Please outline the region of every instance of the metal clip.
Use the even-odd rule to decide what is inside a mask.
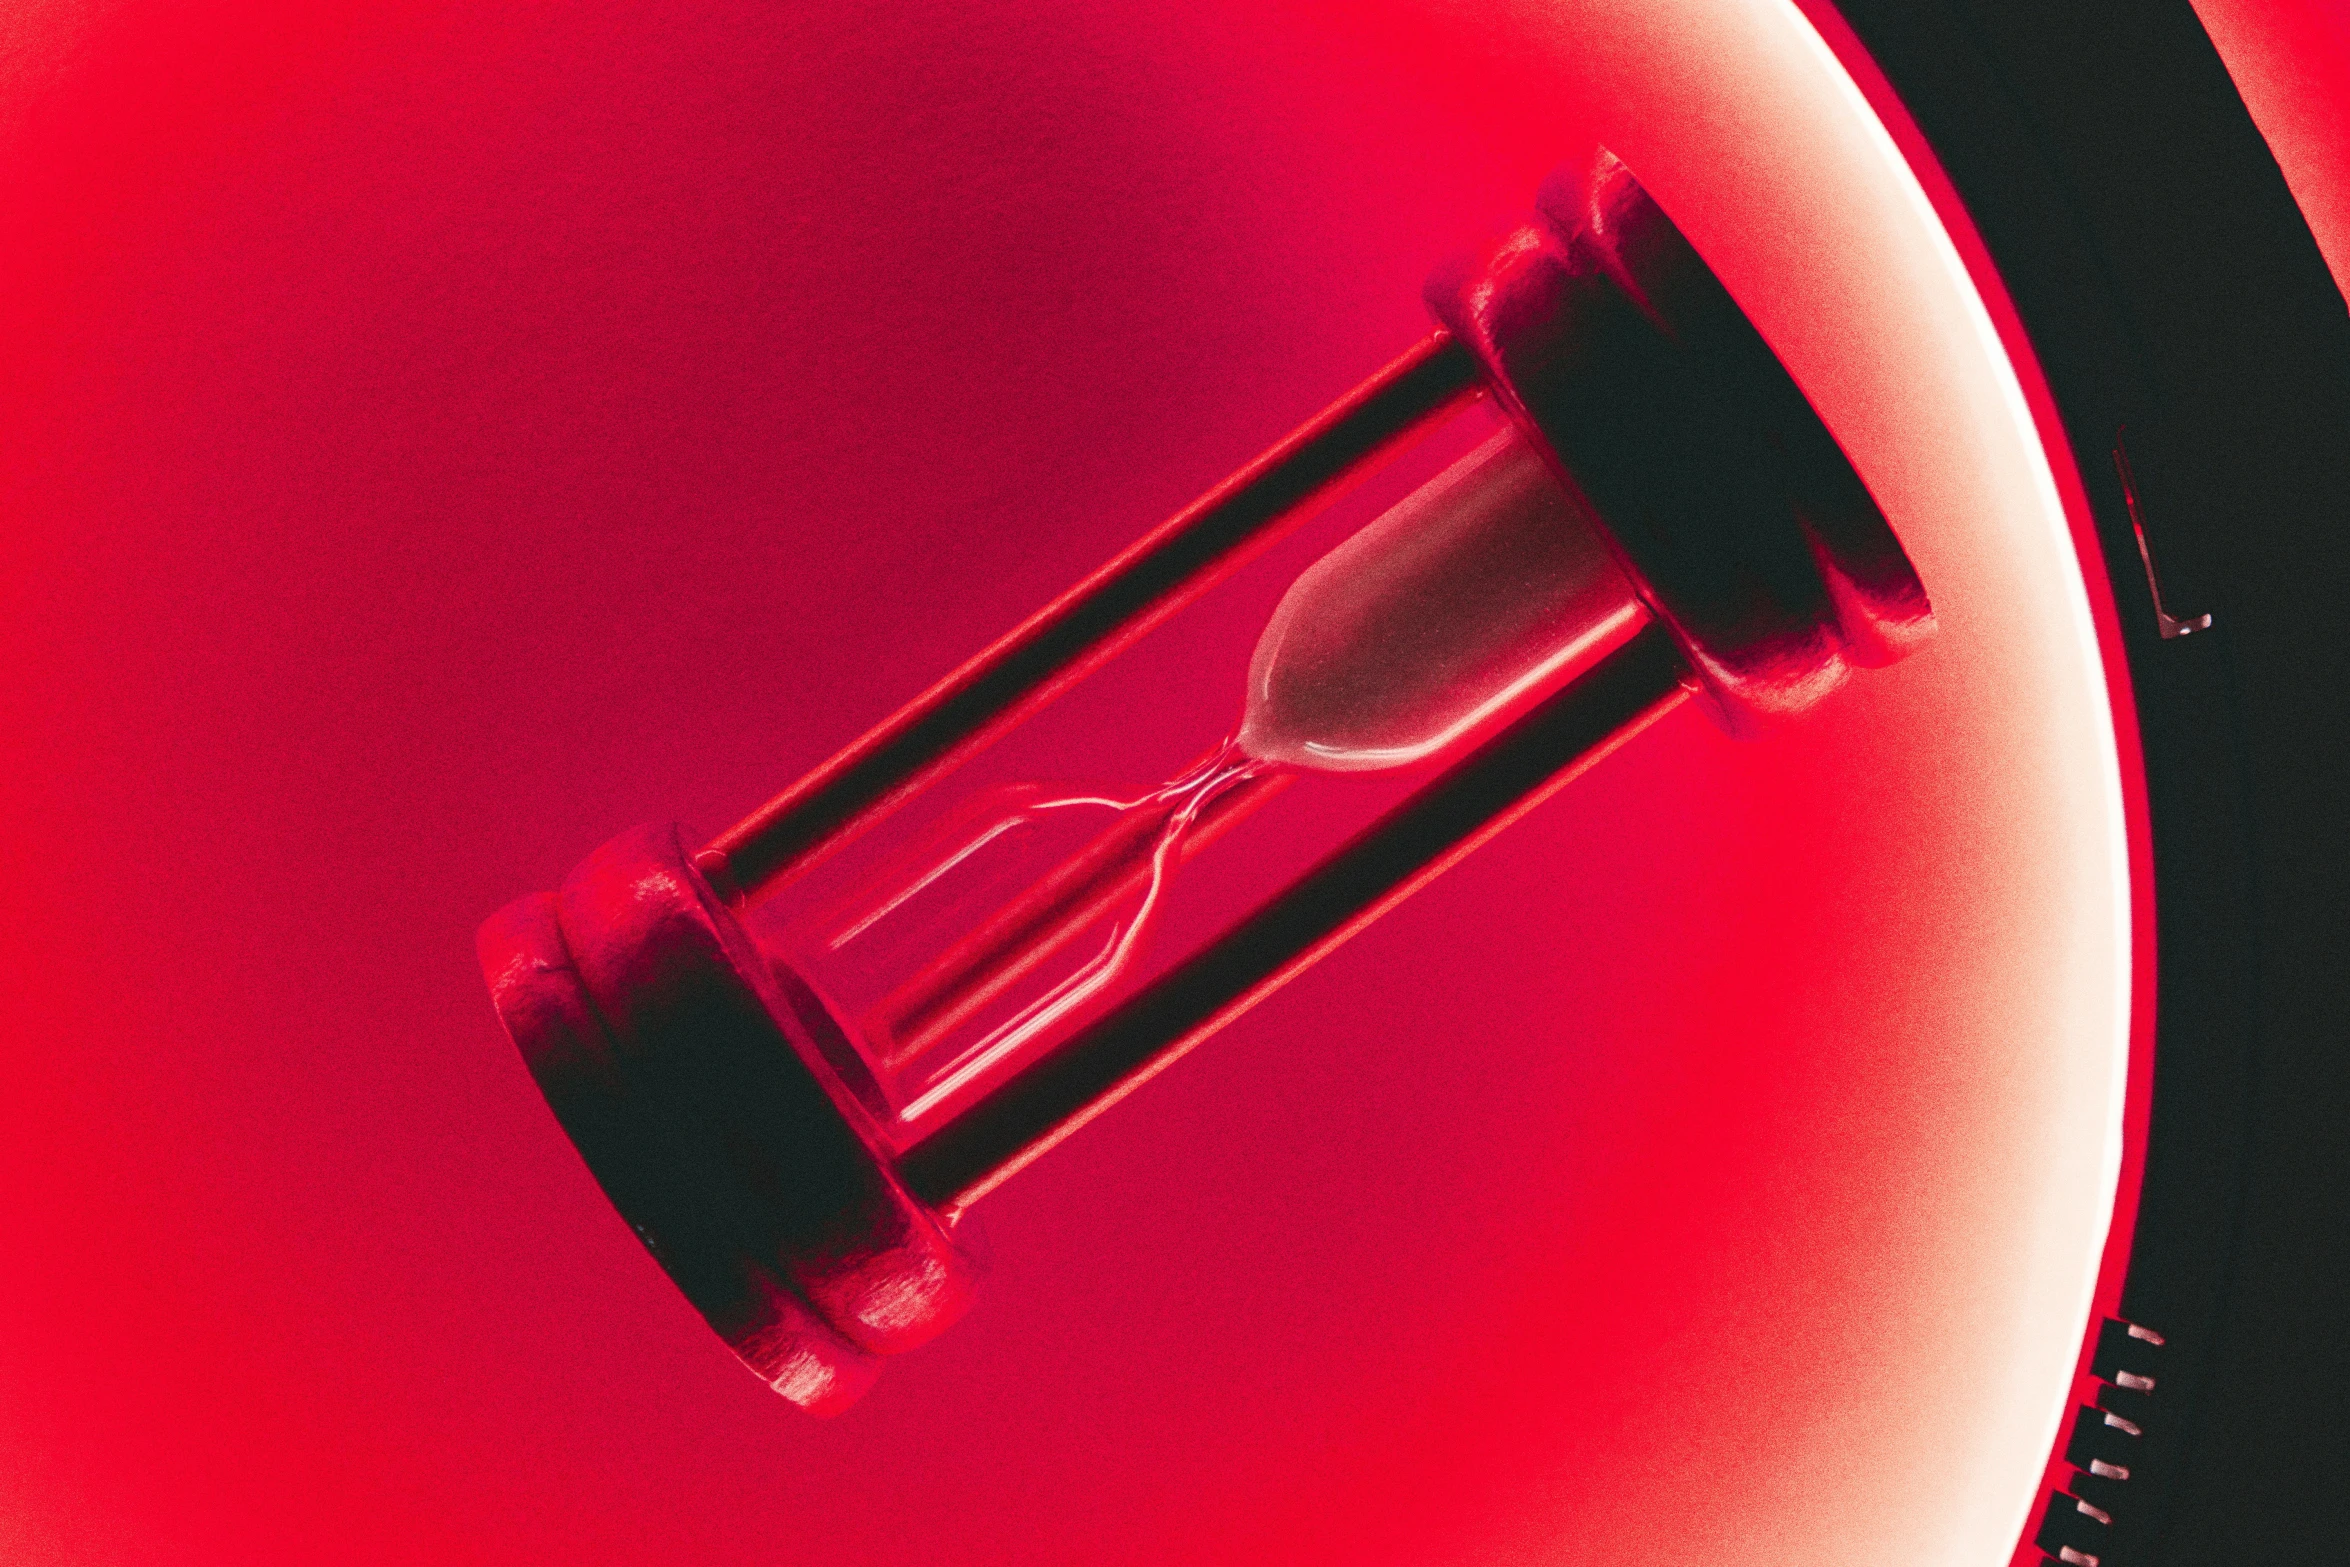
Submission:
[[[2209,613],[2185,619],[2174,617],[2165,607],[2150,549],[2140,501],[2130,463],[2123,442],[2126,426],[2117,430],[2113,458],[2122,486],[2126,506],[2149,587],[2160,635],[2165,640],[2177,639],[2212,627],[2214,617]]]

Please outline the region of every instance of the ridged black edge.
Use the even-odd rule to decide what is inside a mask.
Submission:
[[[2100,1327],[2092,1367],[2100,1386],[2094,1403],[2077,1408],[2062,1450],[2073,1474],[2042,1505],[2033,1541],[2051,1560],[2072,1567],[2116,1567],[2142,1559],[2158,1514],[2158,1491],[2149,1473],[2148,1455],[2159,1448],[2168,1405],[2162,1394],[2168,1371],[2166,1338],[2143,1325],[2107,1317]]]

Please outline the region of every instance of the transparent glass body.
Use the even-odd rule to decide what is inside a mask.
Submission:
[[[905,1140],[1052,1045],[1127,990],[1150,953],[1184,867],[1295,783],[1357,774],[1406,773],[1443,762],[1629,638],[1645,614],[1591,521],[1520,434],[1500,427],[1293,576],[1253,645],[1233,726],[1159,784],[1071,788],[1024,781],[981,784],[827,891],[759,921],[764,941],[821,996],[870,1065]],[[1362,818],[1373,797],[1361,796],[1336,816]]]

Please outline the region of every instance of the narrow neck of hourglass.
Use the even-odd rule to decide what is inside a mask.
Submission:
[[[696,866],[729,901],[739,901],[807,868],[1266,549],[1437,421],[1482,394],[1484,374],[1472,353],[1439,329],[1214,489],[1143,537],[872,731],[712,841],[696,857]]]
[[[931,957],[879,1001],[864,1017],[859,1033],[902,1089],[901,1123],[915,1124],[1056,1028],[1114,983],[1140,951],[1169,878],[1184,864],[1278,792],[1284,769],[1245,754],[1228,739],[1155,790],[1112,806],[1115,816],[1089,843]],[[967,1028],[1076,942],[1091,942],[1094,955],[975,1042]],[[940,1050],[960,1035],[967,1042],[942,1068]],[[1029,803],[1030,812],[1072,802],[1046,801]]]
[[[1275,990],[1688,697],[1688,666],[1667,631],[1652,621],[1574,680],[1483,742],[1206,946],[956,1113],[932,1126],[896,1160],[899,1174],[916,1197],[951,1212],[977,1200]]]

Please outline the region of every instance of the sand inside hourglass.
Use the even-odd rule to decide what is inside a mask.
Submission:
[[[848,975],[832,987],[867,1050],[901,1087],[900,1117],[915,1121],[1095,1004],[1143,952],[1174,870],[1286,782],[1308,772],[1356,772],[1405,766],[1441,754],[1554,686],[1634,629],[1643,611],[1580,508],[1519,436],[1503,431],[1309,566],[1285,594],[1253,652],[1238,730],[1173,779],[1143,794],[1049,794],[1031,785],[996,791],[975,801],[818,920],[818,929],[798,942],[813,976]],[[1071,949],[1083,955],[1054,980],[1046,967]]]
[[[1641,618],[1637,601],[1597,533],[1533,448],[1505,429],[1318,560],[1289,588],[1253,651],[1238,746],[1264,761],[1311,769],[1361,771],[1407,765],[1433,756],[1549,684]]]

